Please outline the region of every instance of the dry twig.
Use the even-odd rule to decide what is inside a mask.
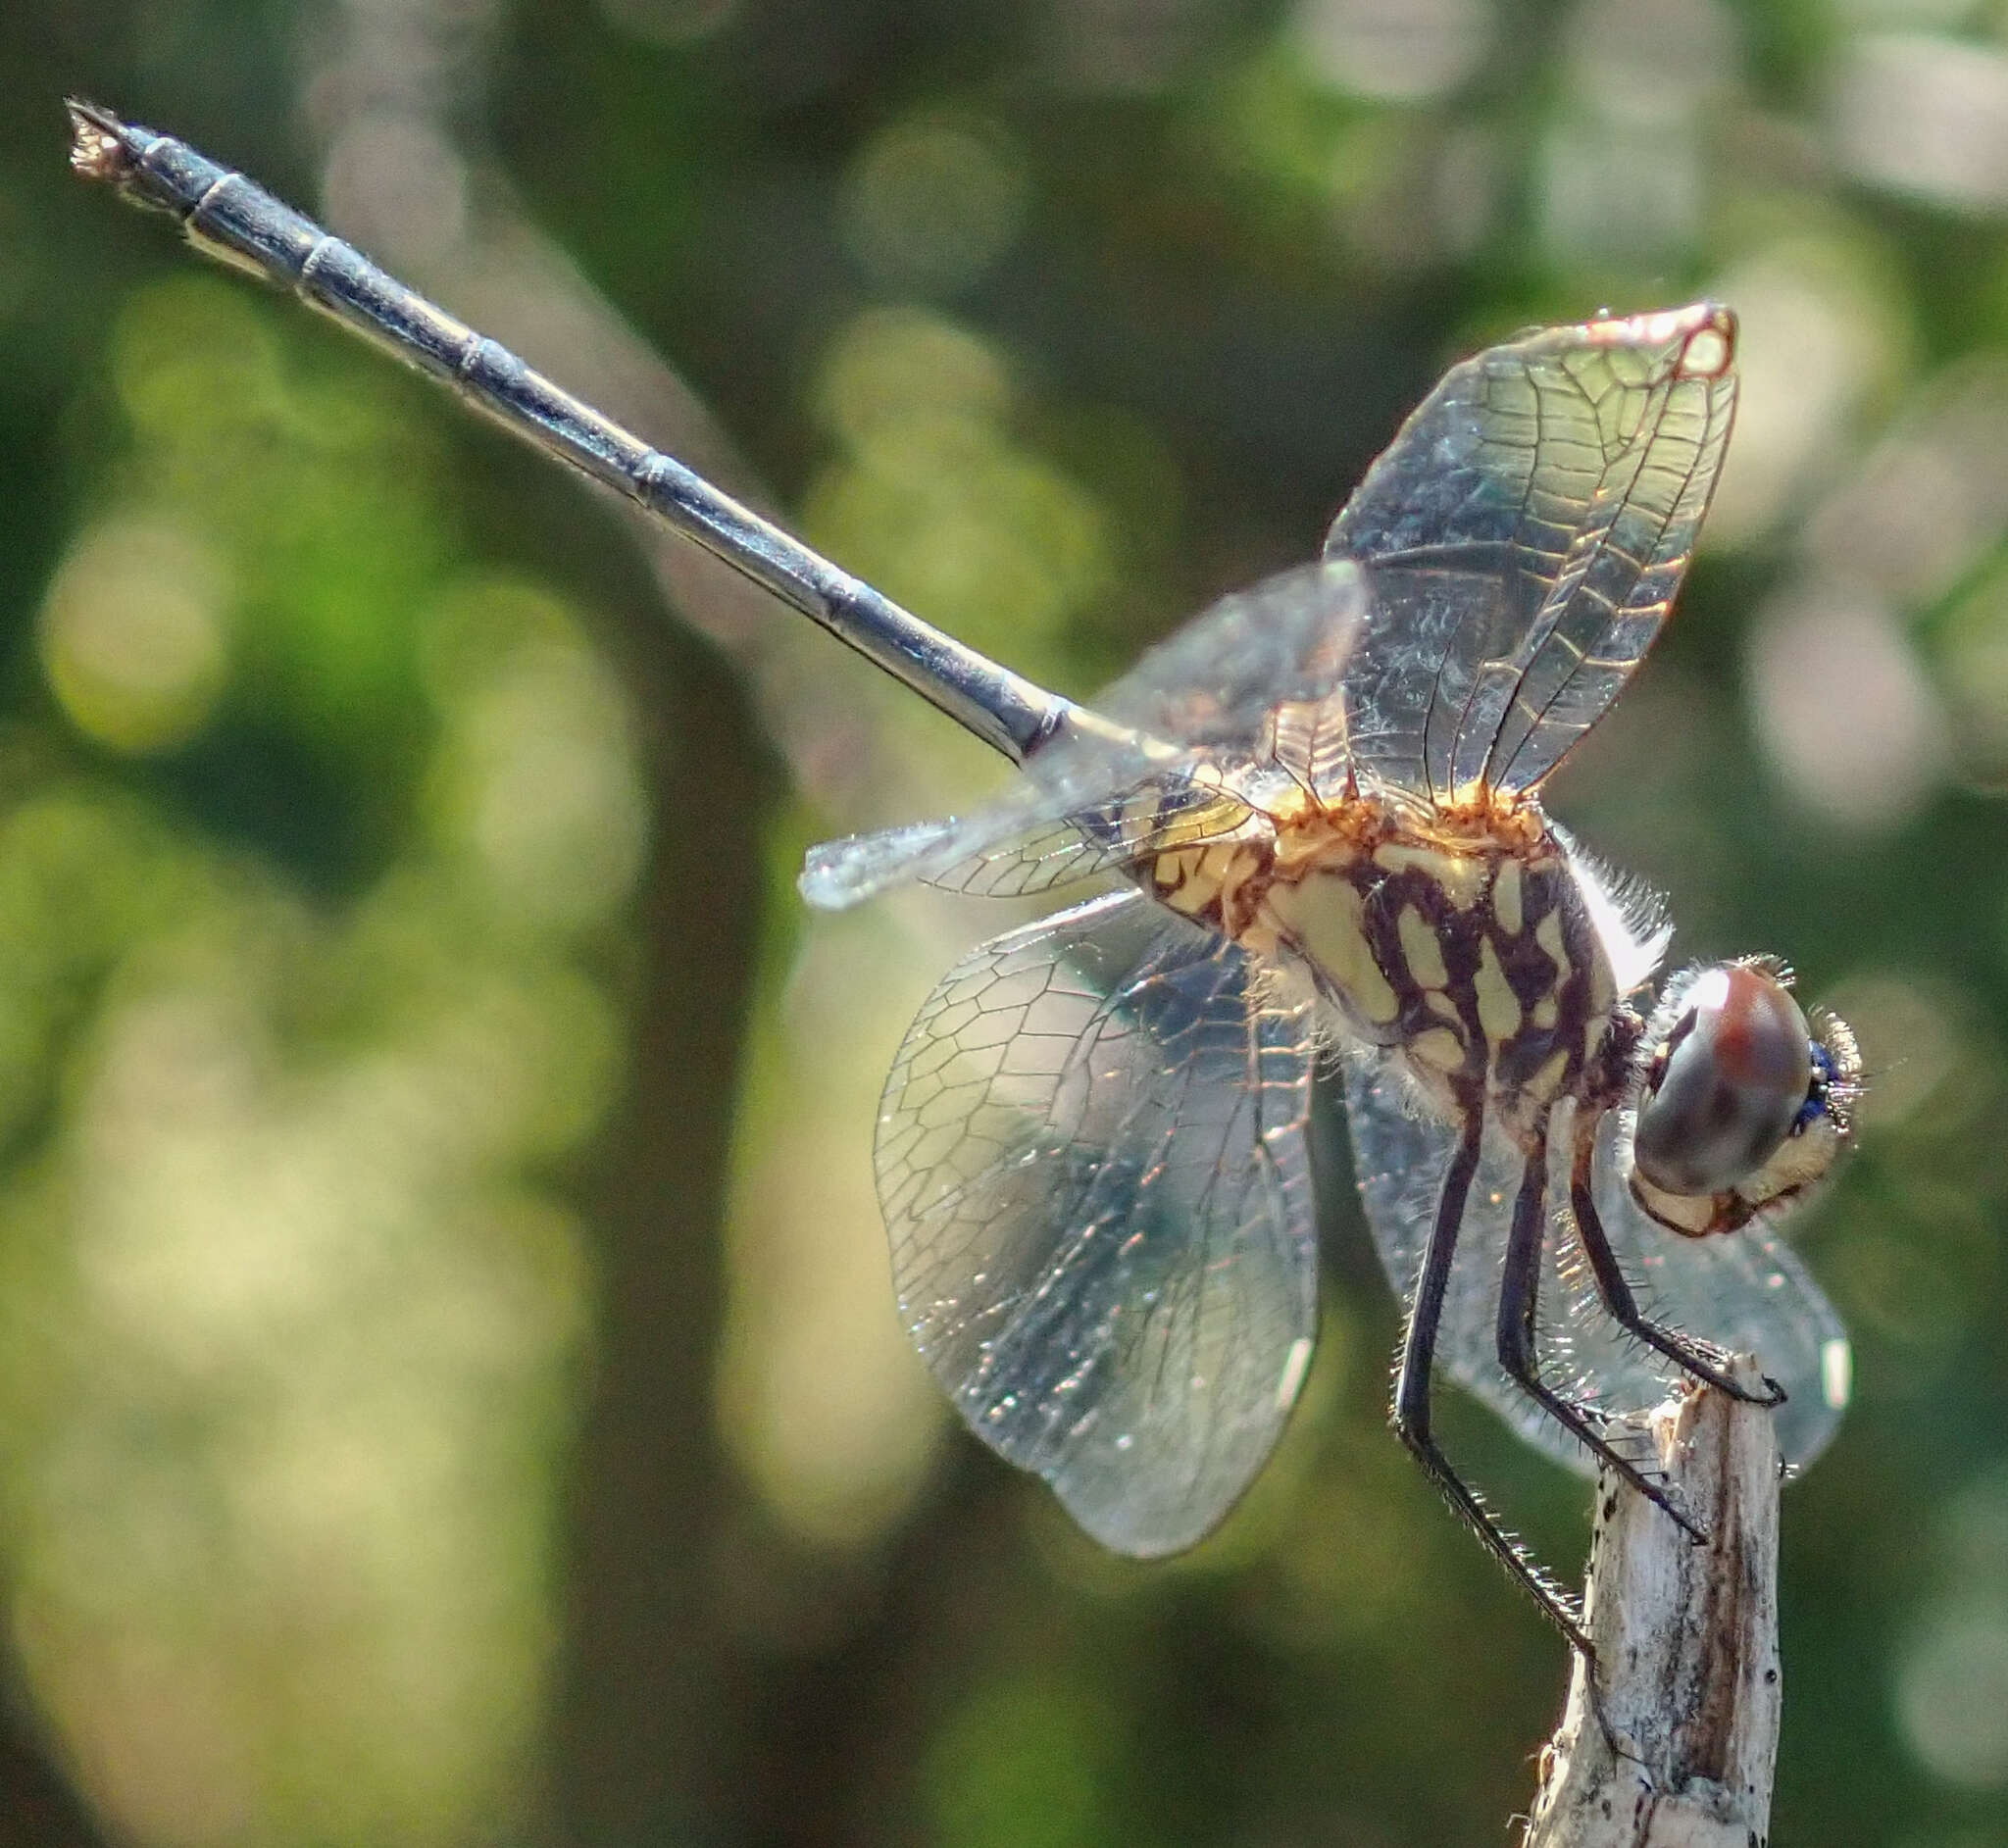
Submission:
[[[1701,1388],[1650,1414],[1650,1429],[1669,1481],[1712,1539],[1697,1547],[1659,1510],[1607,1474],[1601,1481],[1585,1600],[1596,1663],[1577,1659],[1563,1722],[1542,1754],[1541,1775],[1523,1848],[1761,1848],[1767,1837],[1782,1692],[1775,1619],[1780,1456],[1767,1410]],[[1734,1376],[1755,1386],[1759,1375],[1748,1360],[1737,1360]]]

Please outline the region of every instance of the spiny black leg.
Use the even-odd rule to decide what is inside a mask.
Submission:
[[[1784,1402],[1787,1393],[1775,1380],[1765,1379],[1769,1391],[1754,1390],[1739,1383],[1724,1370],[1717,1352],[1644,1316],[1609,1243],[1594,1203],[1591,1181],[1591,1164],[1597,1118],[1593,1115],[1578,1126],[1572,1166],[1571,1200],[1579,1239],[1607,1311],[1622,1327],[1695,1377],[1742,1402],[1773,1408]]]
[[[1575,1404],[1540,1379],[1535,1340],[1535,1322],[1545,1221],[1547,1147],[1544,1129],[1530,1152],[1514,1209],[1503,1266],[1497,1326],[1497,1354],[1501,1367],[1525,1391],[1600,1461],[1670,1517],[1698,1545],[1708,1537],[1663,1489],[1615,1448]]]
[[[1475,1490],[1461,1479],[1431,1436],[1430,1392],[1435,1343],[1465,1204],[1480,1159],[1482,1123],[1482,1097],[1473,1094],[1460,1098],[1466,1127],[1447,1170],[1403,1339],[1390,1418],[1393,1427],[1457,1513],[1577,1649],[1587,1657],[1594,1657],[1579,1604],[1546,1574],[1519,1541],[1496,1523]]]

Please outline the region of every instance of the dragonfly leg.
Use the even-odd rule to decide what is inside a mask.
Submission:
[[[1530,1152],[1514,1209],[1503,1265],[1497,1326],[1497,1356],[1502,1369],[1549,1415],[1597,1458],[1667,1515],[1698,1545],[1708,1537],[1664,1489],[1615,1447],[1579,1405],[1541,1379],[1535,1336],[1540,1267],[1546,1222],[1547,1142],[1544,1128]]]
[[[1626,1331],[1665,1356],[1694,1377],[1739,1401],[1764,1406],[1782,1405],[1787,1395],[1778,1381],[1765,1377],[1765,1390],[1754,1390],[1737,1382],[1726,1370],[1723,1351],[1646,1317],[1609,1243],[1596,1209],[1591,1184],[1591,1163],[1598,1118],[1591,1114],[1577,1127],[1572,1165],[1571,1200],[1579,1240],[1608,1313]]]
[[[1437,1335],[1460,1227],[1481,1148],[1482,1097],[1475,1091],[1462,1100],[1465,1128],[1445,1175],[1402,1341],[1390,1419],[1394,1429],[1458,1515],[1573,1645],[1586,1657],[1594,1658],[1579,1603],[1546,1573],[1522,1542],[1496,1521],[1477,1491],[1458,1474],[1431,1433],[1431,1386]]]

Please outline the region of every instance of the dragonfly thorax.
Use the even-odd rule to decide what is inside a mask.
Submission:
[[[1151,873],[1160,900],[1221,928],[1258,956],[1308,972],[1341,1042],[1399,1049],[1423,1090],[1450,1107],[1481,1087],[1508,1124],[1541,1114],[1556,1098],[1574,1091],[1603,1043],[1620,986],[1569,855],[1531,803],[1520,808],[1507,826],[1420,825],[1386,803],[1361,798],[1300,818],[1279,818],[1276,838],[1226,842],[1161,855]]]

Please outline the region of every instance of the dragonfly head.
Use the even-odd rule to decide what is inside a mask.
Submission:
[[[1810,1023],[1790,992],[1790,973],[1775,959],[1755,958],[1686,972],[1670,983],[1644,1033],[1635,1077],[1632,1192],[1646,1213],[1672,1229],[1694,1236],[1734,1229],[1755,1216],[1782,1211],[1824,1178],[1851,1131],[1851,1106],[1860,1089],[1860,1061],[1853,1034],[1841,1020],[1822,1013]]]

